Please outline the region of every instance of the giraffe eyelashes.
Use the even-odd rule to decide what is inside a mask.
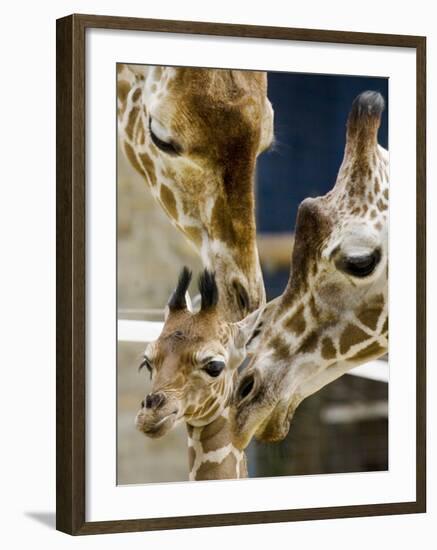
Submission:
[[[152,128],[152,120],[150,117],[149,122],[149,131],[151,139],[155,146],[159,149],[165,153],[170,155],[177,156],[181,154],[181,150],[180,146],[176,144],[171,140],[167,140],[163,139],[163,136],[159,137]]]
[[[224,369],[225,365],[225,363],[221,361],[211,361],[207,363],[207,364],[203,369],[208,375],[215,378],[219,376]]]
[[[144,358],[140,365],[139,366],[138,370],[140,371],[144,368],[146,368],[148,371],[150,375],[151,378],[152,374],[152,371],[153,369],[151,364],[148,358],[144,357]]]

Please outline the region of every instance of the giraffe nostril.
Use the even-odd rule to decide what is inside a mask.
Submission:
[[[239,309],[242,313],[248,313],[250,310],[250,300],[249,295],[247,291],[243,285],[238,281],[234,280],[232,284],[233,289],[235,294],[235,298]]]
[[[237,391],[237,395],[238,401],[240,401],[244,399],[251,394],[253,390],[255,385],[255,381],[254,376],[251,374],[242,379]]]
[[[157,393],[153,393],[146,396],[145,403],[145,407],[148,409],[157,409],[162,406],[165,402],[165,395],[161,392]]]

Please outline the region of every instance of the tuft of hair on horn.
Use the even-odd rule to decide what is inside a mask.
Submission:
[[[373,91],[364,91],[355,98],[352,104],[348,119],[348,133],[352,135],[368,128],[374,129],[376,121],[376,128],[378,128],[380,123],[381,115],[385,107],[385,102],[383,97],[379,92]]]
[[[218,289],[214,272],[210,272],[210,271],[206,269],[200,274],[198,284],[199,290],[201,297],[201,310],[204,311],[213,308],[217,305],[218,301]]]
[[[176,288],[169,299],[168,306],[171,311],[183,310],[187,308],[186,293],[190,284],[192,277],[192,272],[185,266],[184,266],[179,276],[178,282]]]

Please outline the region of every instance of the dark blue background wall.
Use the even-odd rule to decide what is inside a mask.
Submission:
[[[325,194],[333,186],[342,160],[345,140],[345,127],[347,118],[353,99],[361,92],[367,90],[380,91],[387,103],[388,95],[388,79],[351,76],[341,76],[283,73],[268,73],[268,95],[275,112],[275,127],[276,145],[273,150],[260,156],[257,171],[257,186],[258,202],[257,214],[258,232],[288,232],[293,230],[298,205],[305,197]],[[386,106],[379,134],[379,143],[388,148],[388,110]]]

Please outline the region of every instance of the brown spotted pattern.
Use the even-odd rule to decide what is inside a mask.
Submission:
[[[334,188],[323,197],[307,199],[300,205],[296,223],[290,276],[287,287],[269,318],[268,329],[261,333],[255,354],[243,374],[234,395],[231,417],[238,444],[243,449],[255,434],[260,439],[275,440],[286,436],[295,409],[303,399],[357,365],[384,355],[388,349],[387,268],[388,198],[388,153],[376,142],[383,104],[382,98],[374,92],[365,92],[355,100],[349,116],[344,157]],[[241,391],[249,386],[252,391]]]
[[[203,264],[217,273],[222,313],[228,320],[237,321],[264,303],[265,295],[256,246],[255,212],[253,187],[257,155],[271,144],[273,137],[273,112],[267,97],[267,80],[264,72],[227,70],[140,66],[119,64],[117,68],[118,84],[118,124],[119,136],[127,159],[145,179],[158,203],[173,223],[189,239],[202,255]],[[169,146],[164,150],[151,133]],[[234,290],[228,290],[229,281],[235,281]]]
[[[224,414],[205,427],[190,427],[188,443],[189,445],[190,480],[237,479],[247,476],[246,460],[244,452],[236,448],[232,442],[232,435],[230,431],[230,424],[227,417],[228,411],[227,409]]]

